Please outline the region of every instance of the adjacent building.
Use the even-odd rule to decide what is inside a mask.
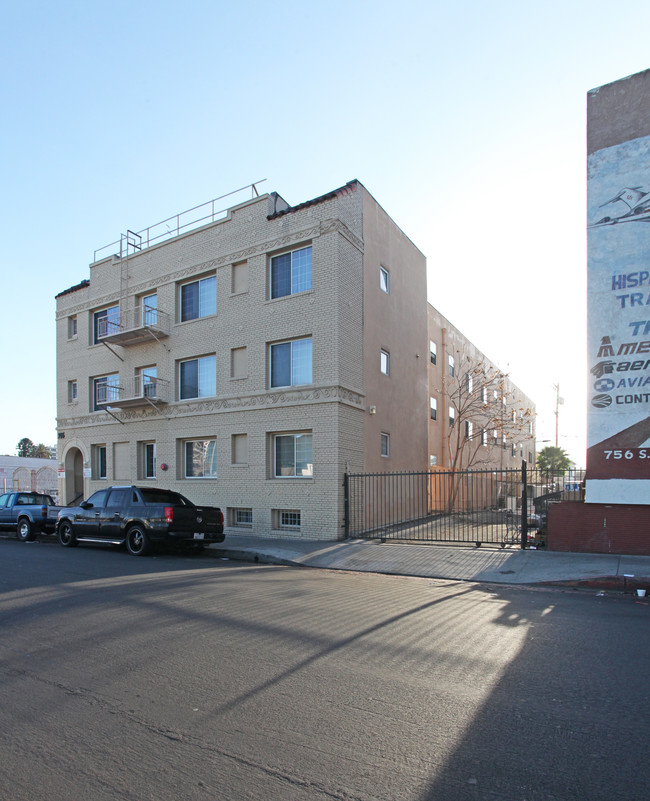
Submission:
[[[343,533],[343,474],[468,466],[468,455],[458,444],[474,444],[472,466],[520,466],[522,458],[534,460],[534,405],[427,302],[426,258],[357,180],[325,195],[291,207],[277,193],[258,195],[215,214],[215,200],[164,226],[126,233],[90,264],[90,278],[57,295],[58,451],[61,502],[71,503],[110,483],[151,482],[178,490],[197,502],[221,505],[229,529],[279,536],[337,539]]]

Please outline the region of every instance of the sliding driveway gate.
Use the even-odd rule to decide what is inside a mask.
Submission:
[[[584,474],[580,471],[565,471],[553,474],[529,468],[524,461],[520,470],[474,470],[451,472],[439,469],[430,471],[363,474],[346,474],[344,482],[345,506],[345,538],[435,542],[447,544],[487,544],[525,548],[545,546],[548,502],[564,500],[582,501]]]

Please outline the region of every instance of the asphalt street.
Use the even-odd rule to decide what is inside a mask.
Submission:
[[[629,596],[310,569],[168,555],[141,560],[116,549],[89,547],[68,551],[53,544],[0,540],[0,749],[0,796],[12,801],[150,799],[384,800],[593,801],[647,797],[650,705],[647,676],[650,652],[648,607]]]

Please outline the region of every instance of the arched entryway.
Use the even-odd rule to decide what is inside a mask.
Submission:
[[[63,495],[63,503],[66,505],[77,503],[83,498],[84,490],[84,477],[83,473],[84,463],[82,452],[77,447],[71,447],[67,452],[65,456],[64,465],[65,473]]]

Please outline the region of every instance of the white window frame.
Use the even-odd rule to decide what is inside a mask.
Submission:
[[[381,373],[387,376],[390,376],[390,353],[382,348],[380,354],[380,369]]]
[[[430,397],[430,419],[436,422],[437,418],[437,399]]]
[[[191,400],[207,397],[216,397],[217,376],[216,371],[216,354],[209,354],[204,356],[181,360],[178,364],[178,397],[180,401]],[[197,396],[188,395],[183,397],[182,374],[182,365],[191,363],[192,362],[197,362]],[[211,369],[214,368],[214,393],[201,393],[201,370]]]
[[[68,403],[78,403],[78,384],[77,380],[70,380],[68,383]]]
[[[289,297],[304,292],[311,291],[313,287],[313,252],[311,244],[303,247],[273,255],[269,261],[269,298],[272,300]],[[290,285],[290,289],[287,293],[275,295],[273,278],[275,261],[286,256],[290,257],[289,277]],[[310,263],[308,284],[303,287],[296,288],[294,284],[294,261],[298,259],[298,255],[309,250],[309,259]]]
[[[380,290],[386,294],[390,294],[390,274],[388,270],[382,266],[380,266]]]
[[[436,366],[437,360],[437,344],[432,340],[430,340],[430,363]]]
[[[273,459],[273,477],[277,479],[293,479],[304,480],[313,478],[313,464],[314,460],[313,449],[313,433],[310,431],[299,431],[297,432],[281,432],[277,433],[272,436]],[[293,473],[284,475],[278,472],[278,440],[281,438],[293,438]],[[308,438],[311,449],[311,462],[306,462],[307,468],[298,475],[297,466],[298,461],[297,457],[299,440],[304,437],[304,443],[306,443]]]
[[[103,338],[111,335],[113,326],[119,329],[120,313],[119,303],[93,312],[93,344],[99,344]],[[99,326],[99,320],[107,320],[106,330],[100,337]],[[109,331],[109,322],[112,328]]]
[[[207,317],[216,315],[217,311],[217,283],[216,274],[213,274],[181,283],[178,289],[178,319],[180,323],[190,322]],[[198,286],[198,313],[196,317],[184,317],[183,312],[183,290],[188,287],[195,284]],[[208,281],[214,281],[214,310],[204,311],[201,307],[201,285]]]
[[[218,476],[218,462],[217,441],[216,437],[207,437],[202,439],[188,439],[182,440],[182,454],[183,478],[187,480],[215,480]],[[205,451],[200,474],[188,474],[188,466],[187,451],[188,445],[194,445],[199,443]],[[204,457],[209,456],[210,461],[214,466],[214,472],[205,473],[205,468],[208,463]],[[212,444],[214,444],[213,454],[208,453]]]
[[[152,480],[156,478],[156,442],[154,441],[142,442],[142,475],[144,480]],[[152,470],[148,470],[150,459],[151,461]],[[149,457],[150,454],[151,460]]]
[[[103,386],[107,387],[106,397],[103,403],[110,405],[111,400],[116,401],[119,399],[120,387],[119,378],[119,374],[111,374],[97,377],[93,379],[93,390],[92,411],[103,411],[105,407],[98,405],[98,387]]]
[[[455,361],[453,356],[449,354],[448,359],[448,372],[450,377],[454,377],[455,375]]]
[[[306,386],[313,383],[313,346],[312,337],[304,337],[300,339],[275,342],[269,345],[269,388],[276,389],[291,386]],[[273,384],[273,377],[274,349],[278,347],[290,345],[290,384]],[[309,367],[309,381],[298,381],[294,380],[294,345],[301,344],[310,342],[309,355],[310,364]]]

